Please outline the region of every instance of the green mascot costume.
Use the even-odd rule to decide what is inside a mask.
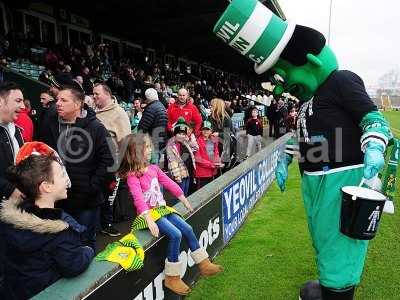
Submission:
[[[384,165],[384,153],[392,137],[388,124],[366,92],[363,82],[360,77],[350,71],[338,70],[338,63],[332,50],[327,46],[324,36],[314,29],[284,21],[256,0],[233,0],[215,26],[214,33],[226,43],[254,62],[256,73],[268,75],[275,86],[274,94],[279,95],[286,91],[297,97],[301,102],[297,127],[296,139],[289,142],[283,155],[279,160],[276,172],[277,183],[283,192],[287,175],[287,169],[294,155],[298,153],[300,170],[302,177],[302,191],[309,229],[315,251],[320,280],[307,282],[300,291],[300,299],[319,299],[328,300],[353,299],[354,288],[360,281],[368,246],[368,241],[349,238],[340,232],[341,187],[360,184],[362,178],[369,179],[374,178]]]

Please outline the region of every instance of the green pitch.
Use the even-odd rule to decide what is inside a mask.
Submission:
[[[226,268],[224,273],[214,278],[202,279],[198,282],[188,299],[233,300],[240,299],[247,300],[254,299],[281,300],[298,299],[298,290],[305,281],[318,278],[311,242],[309,238],[300,191],[300,181],[297,165],[292,163],[286,193],[281,193],[274,182],[255,207],[238,233],[215,260]],[[377,237],[370,244],[366,265],[362,281],[356,292],[356,300],[391,300],[400,299],[400,287],[398,283],[400,264],[400,198],[398,192],[395,201],[396,205],[396,211],[394,215],[384,214]],[[400,138],[400,112],[384,112],[395,134]],[[400,185],[398,180],[397,185],[397,192],[400,189]]]

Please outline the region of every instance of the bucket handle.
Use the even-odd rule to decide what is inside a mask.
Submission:
[[[362,178],[359,185],[357,186],[361,187],[364,183],[366,179],[363,177]],[[356,194],[355,196],[354,194],[352,197],[352,200],[356,200],[357,198]]]

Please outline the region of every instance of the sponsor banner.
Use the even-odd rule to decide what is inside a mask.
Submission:
[[[278,158],[284,149],[284,145],[282,145],[277,147],[251,169],[247,172],[239,177],[224,189],[222,194],[223,222],[223,231],[224,243],[226,244],[235,234],[256,202],[260,199],[264,192],[275,178],[274,171],[276,167]]]
[[[164,236],[163,238],[146,250],[145,257],[144,267],[141,271],[126,272],[122,270],[104,284],[93,291],[86,299],[95,299],[144,300],[181,299],[179,297],[163,287],[164,273],[163,273],[168,241]],[[193,227],[197,238],[199,239],[200,246],[206,248],[211,258],[215,256],[223,246],[222,230],[221,199],[220,193],[186,221]],[[190,251],[184,238],[182,238],[180,260],[184,262],[185,267],[182,271],[183,280],[189,284],[193,283],[198,276],[198,269],[195,265],[190,255]]]

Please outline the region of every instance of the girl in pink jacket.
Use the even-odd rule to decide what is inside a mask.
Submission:
[[[205,249],[201,248],[192,228],[174,209],[167,206],[161,191],[160,185],[167,189],[176,197],[180,200],[189,211],[193,211],[192,207],[184,195],[180,187],[172,180],[156,165],[151,165],[149,162],[151,157],[152,147],[150,138],[147,134],[138,133],[127,136],[125,142],[127,146],[119,171],[121,178],[126,178],[128,186],[136,208],[138,216],[131,227],[140,228],[148,228],[153,236],[157,237],[161,234],[165,234],[168,238],[167,257],[165,264],[165,286],[174,292],[181,295],[185,295],[190,292],[190,288],[181,280],[180,275],[183,268],[182,261],[179,261],[180,243],[183,235],[186,239],[191,251],[191,255],[196,264],[199,266],[200,272],[203,276],[210,276],[218,273],[222,271],[221,267],[210,262],[208,255]]]

